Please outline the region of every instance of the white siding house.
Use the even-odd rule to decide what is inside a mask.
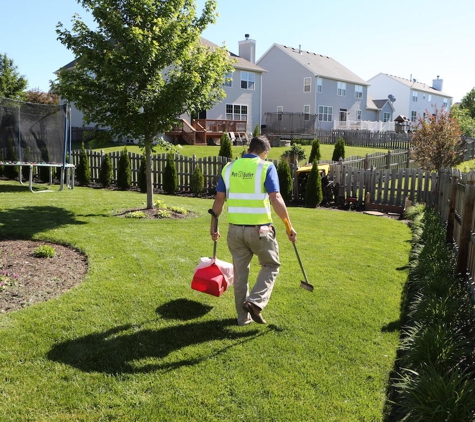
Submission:
[[[443,80],[438,77],[432,81],[432,86],[419,82],[413,78],[412,80],[382,73],[380,73],[367,81],[370,85],[368,90],[369,94],[375,98],[388,98],[388,96],[394,97],[395,101],[393,101],[394,111],[394,117],[403,116],[414,122],[418,116],[423,116],[428,113],[432,113],[435,107],[449,111],[453,97],[442,91],[443,85]]]
[[[287,113],[303,115],[300,125],[303,133],[309,133],[315,129],[352,128],[359,129],[364,121],[374,120],[380,111],[371,100],[368,109],[368,83],[338,62],[330,57],[291,47],[285,45],[273,44],[258,61],[258,65],[266,69],[263,79],[263,110],[266,115],[265,125],[279,126],[279,122],[284,121]]]

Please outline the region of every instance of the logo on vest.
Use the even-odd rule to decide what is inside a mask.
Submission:
[[[253,179],[254,175],[254,173],[252,172],[245,172],[241,170],[241,171],[236,172],[232,171],[231,173],[231,177],[239,178],[242,179],[246,180]]]

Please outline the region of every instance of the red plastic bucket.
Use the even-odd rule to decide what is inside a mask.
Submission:
[[[210,266],[198,269],[195,273],[191,284],[191,288],[195,290],[215,296],[219,297],[224,293],[227,288],[227,283],[223,275],[217,265],[213,263]]]

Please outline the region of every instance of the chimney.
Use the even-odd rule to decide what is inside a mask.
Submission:
[[[247,60],[252,63],[255,63],[256,57],[255,59],[256,41],[254,40],[249,38],[249,34],[245,34],[245,40],[241,41],[239,41],[239,56]]]
[[[443,79],[439,79],[439,75],[438,74],[437,79],[432,80],[432,86],[435,90],[442,91],[443,87]]]

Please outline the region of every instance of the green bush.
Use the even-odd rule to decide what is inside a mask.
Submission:
[[[293,164],[296,161],[300,162],[301,161],[306,159],[306,156],[305,151],[301,146],[294,144],[296,145],[292,145],[290,149],[286,151],[281,155],[281,159],[283,159]]]
[[[305,207],[310,208],[314,208],[318,206],[323,200],[323,196],[321,178],[320,174],[318,170],[318,163],[315,159],[312,164],[312,168],[309,174],[306,187],[305,196]]]
[[[221,137],[220,147],[219,151],[218,156],[225,157],[231,159],[232,159],[232,147],[230,138],[228,134],[227,133],[223,133]]]
[[[127,151],[126,146],[122,151],[119,160],[117,172],[118,172],[117,177],[117,185],[120,190],[128,190],[131,185],[131,171],[130,158]]]
[[[40,258],[51,258],[55,256],[56,252],[56,251],[54,247],[50,245],[41,245],[36,248],[34,252],[34,256]]]
[[[82,142],[81,147],[79,163],[76,169],[76,178],[79,184],[83,186],[89,185],[91,181],[91,174],[89,162],[86,152],[84,144]]]
[[[259,126],[260,125],[256,124],[253,132],[253,137],[258,137],[260,134]]]
[[[198,196],[203,192],[204,188],[204,176],[200,165],[198,163],[195,167],[191,177],[191,189],[192,193],[196,196]]]
[[[279,180],[280,188],[280,192],[285,202],[288,203],[292,200],[292,191],[293,185],[291,171],[289,164],[286,160],[281,160],[278,164],[277,171]]]
[[[147,156],[143,155],[142,156],[138,173],[138,186],[140,190],[140,192],[145,193],[147,192],[147,185],[146,164],[146,157]]]
[[[310,154],[309,161],[311,164],[316,159],[318,163],[321,157],[320,146],[320,142],[318,139],[314,139],[316,140],[313,140],[311,146],[311,150]]]
[[[345,158],[345,143],[343,138],[339,137],[336,143],[335,144],[333,153],[332,157],[332,161],[339,161],[340,157],[343,159]]]
[[[111,163],[110,156],[109,154],[105,154],[101,164],[100,172],[99,177],[101,185],[106,188],[110,186],[112,181],[113,173],[112,165]]]
[[[19,166],[5,166],[4,169],[4,175],[9,179],[16,179],[19,175]],[[16,153],[16,151],[14,147],[10,141],[7,151],[6,161],[14,162],[18,162],[18,157]]]
[[[177,173],[174,161],[173,154],[167,154],[167,160],[166,165],[164,170],[163,183],[163,189],[166,194],[173,195],[178,189],[178,184]]]

